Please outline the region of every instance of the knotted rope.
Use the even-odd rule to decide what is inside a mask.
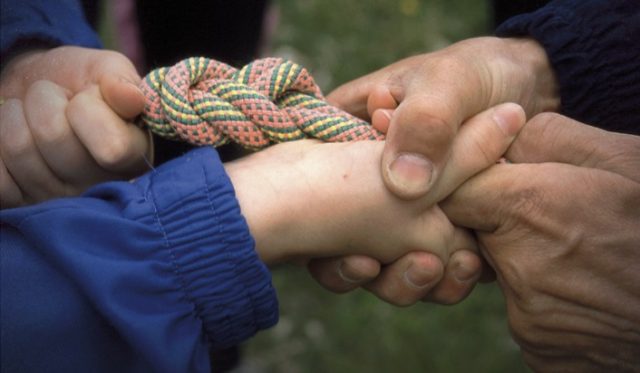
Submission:
[[[224,63],[210,59],[200,57],[186,59],[171,67],[165,67],[154,70],[145,77],[141,87],[147,101],[141,120],[143,125],[162,137],[186,141],[193,144],[218,146],[232,141],[252,149],[260,149],[278,142],[297,140],[309,137],[329,142],[364,140],[381,140],[385,136],[367,123],[341,110],[327,104],[320,90],[306,69],[294,63],[276,58],[259,59],[238,70]]]

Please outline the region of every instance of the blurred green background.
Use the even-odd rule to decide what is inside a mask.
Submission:
[[[526,372],[517,347],[509,336],[503,299],[495,284],[478,286],[469,298],[456,306],[441,306],[423,303],[406,308],[398,308],[379,301],[375,296],[360,290],[344,295],[335,295],[323,289],[312,280],[304,268],[288,266],[274,270],[273,277],[279,296],[281,311],[280,323],[274,328],[259,334],[244,346],[243,364],[237,372]],[[338,0],[276,0],[279,17],[269,54],[289,58],[307,67],[324,91],[328,92],[339,85],[405,57],[438,49],[465,38],[488,34],[492,30],[489,2],[484,0],[378,0],[360,1]]]

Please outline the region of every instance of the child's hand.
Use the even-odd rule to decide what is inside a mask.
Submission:
[[[140,79],[132,64],[123,56],[114,52],[72,47],[61,47],[46,51],[33,51],[16,57],[4,68],[0,77],[0,95],[3,100],[0,110],[0,202],[3,208],[19,206],[61,196],[76,195],[95,183],[108,180],[128,178],[138,175],[148,168],[145,157],[150,157],[151,147],[149,134],[129,122],[143,110],[144,98],[137,86]]]
[[[256,240],[258,252],[268,265],[296,258],[326,257],[339,255],[360,254],[372,257],[383,263],[389,263],[412,251],[425,250],[434,253],[445,265],[453,251],[460,249],[475,249],[475,244],[465,232],[453,226],[437,205],[467,179],[496,162],[506,150],[524,122],[523,110],[514,104],[506,104],[479,114],[465,124],[455,141],[450,161],[429,195],[414,201],[402,200],[390,193],[385,186],[379,171],[384,142],[364,142],[329,144],[306,141],[282,144],[226,165],[227,170],[235,188],[242,211]],[[498,126],[493,118],[501,118],[502,127]]]

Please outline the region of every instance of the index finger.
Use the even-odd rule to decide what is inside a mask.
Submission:
[[[529,121],[507,152],[506,157],[511,161],[517,163],[532,163],[557,162],[610,171],[640,182],[640,136],[611,132],[588,125],[555,113],[543,113],[537,115]]]

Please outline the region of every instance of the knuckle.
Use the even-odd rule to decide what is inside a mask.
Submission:
[[[37,80],[32,83],[27,87],[26,92],[24,97],[26,102],[35,100],[39,101],[42,96],[46,96],[46,94],[50,87],[51,82],[44,80]]]
[[[87,114],[87,108],[91,107],[91,99],[88,94],[86,90],[75,95],[68,103],[65,112],[67,118],[70,122],[75,123],[80,123],[86,120]]]
[[[560,114],[553,112],[545,112],[535,115],[529,122],[529,126],[546,126],[554,124],[560,121],[564,120],[565,117]]]
[[[128,162],[132,156],[132,145],[130,140],[124,136],[115,136],[107,141],[101,143],[99,147],[95,149],[95,157],[99,165],[107,169],[112,169],[117,168],[123,164]]]
[[[467,74],[469,66],[469,62],[459,54],[452,50],[447,52],[439,53],[438,58],[431,58],[426,61],[426,70],[435,75],[440,73],[443,76],[456,76],[456,74]]]
[[[513,218],[515,222],[520,222],[526,221],[539,214],[546,196],[545,188],[536,182],[531,181],[540,179],[535,176],[536,172],[533,171],[528,173],[530,178],[513,180],[512,187],[505,191],[504,198],[509,202],[502,205],[504,209],[508,209],[501,215]],[[528,168],[532,171],[532,166]]]
[[[27,90],[27,95],[39,94],[43,92],[46,92],[51,89],[56,87],[55,83],[51,82],[52,81],[44,80],[40,79],[35,81],[31,84]]]
[[[524,131],[534,132],[531,137],[536,138],[548,138],[552,139],[556,137],[557,131],[560,131],[566,127],[562,124],[569,119],[562,115],[554,112],[544,112],[536,115],[531,119],[529,120],[524,128]]]
[[[28,121],[28,126],[39,145],[44,144],[63,144],[73,133],[66,120],[64,114],[58,115],[62,113],[51,112],[50,115],[40,117],[36,119],[34,118]]]
[[[61,144],[65,143],[68,138],[72,135],[72,132],[68,125],[63,122],[58,120],[59,121],[52,121],[49,123],[40,122],[36,124],[29,123],[30,127],[34,133],[39,139],[38,141],[42,141],[51,144]]]
[[[134,74],[136,70],[132,62],[123,54],[119,52],[110,50],[104,50],[99,58],[94,61],[95,65],[91,67],[97,71],[109,71],[113,69],[113,67],[117,67],[121,69],[127,70]]]
[[[102,51],[103,55],[100,60],[107,64],[112,63],[110,62],[128,63],[129,59],[123,54],[117,51],[111,50],[104,50]]]
[[[478,129],[474,129],[476,133],[470,137],[470,141],[466,145],[470,154],[474,154],[482,165],[487,167],[495,163],[501,156],[505,149],[501,146],[499,146],[505,143],[496,143],[492,134],[488,132],[479,131]]]
[[[416,231],[417,237],[412,241],[413,247],[425,248],[431,254],[439,259],[438,264],[432,263],[425,263],[427,260],[432,261],[436,258],[430,257],[426,258],[415,255],[409,257],[415,263],[421,265],[440,269],[439,275],[442,275],[443,265],[447,263],[454,249],[452,245],[455,239],[456,229],[444,214],[440,215],[429,214],[420,216],[421,221]]]
[[[450,118],[449,109],[446,104],[438,103],[431,98],[423,95],[419,95],[406,99],[396,113],[398,126],[404,130],[407,136],[419,143],[427,142],[436,144],[441,143],[450,143],[455,136],[456,130],[453,124],[449,123],[446,118]]]

